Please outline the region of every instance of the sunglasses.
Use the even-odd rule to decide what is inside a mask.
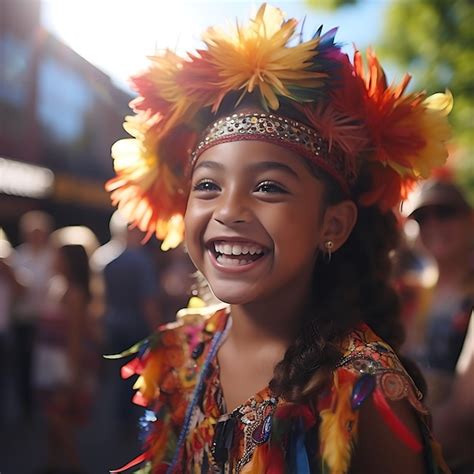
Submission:
[[[412,217],[420,226],[430,217],[436,220],[441,221],[446,221],[457,217],[465,213],[465,210],[457,206],[445,204],[440,204],[436,205],[431,205],[420,208],[413,212]]]

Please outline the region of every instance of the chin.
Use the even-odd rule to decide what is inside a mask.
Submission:
[[[232,305],[240,305],[247,304],[256,300],[256,296],[253,292],[248,289],[240,289],[228,284],[224,285],[213,285],[209,283],[212,292],[216,298],[224,303]]]

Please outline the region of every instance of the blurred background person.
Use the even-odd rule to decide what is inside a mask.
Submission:
[[[11,333],[11,314],[13,303],[15,298],[22,290],[16,279],[12,268],[9,262],[13,252],[12,246],[1,228],[0,229],[0,362],[0,427],[4,424],[7,412],[6,406],[8,399],[10,386],[9,381],[10,370],[12,369],[9,356],[10,354],[11,343],[10,339]]]
[[[90,310],[94,324],[94,329],[97,334],[97,337],[101,337],[101,323],[100,319],[102,315],[103,307],[103,290],[99,272],[95,271],[91,264],[91,258],[100,246],[99,241],[95,233],[87,225],[71,225],[62,227],[54,231],[51,235],[51,240],[56,248],[69,244],[76,244],[84,247],[89,260],[90,274],[90,289],[91,293]]]
[[[410,219],[405,225],[400,245],[394,256],[393,277],[395,287],[400,297],[401,307],[401,317],[405,332],[405,339],[401,351],[406,356],[418,362],[423,356],[427,313],[431,303],[432,293],[438,277],[438,273],[434,259],[426,251],[422,250],[412,242],[410,231],[414,229],[410,224],[415,224],[417,236],[418,232],[417,224]]]
[[[449,397],[435,409],[433,413],[435,434],[438,440],[443,445],[443,451],[447,461],[453,470],[453,474],[472,474],[474,470],[474,452],[472,448],[474,439],[474,317],[471,316],[469,328],[456,368],[456,374]]]
[[[110,240],[96,249],[91,256],[90,264],[92,269],[98,273],[102,273],[106,265],[119,256],[126,248],[128,224],[120,212],[121,211],[115,211],[110,218],[109,224]]]
[[[35,385],[46,420],[47,446],[46,465],[43,473],[80,473],[80,459],[76,439],[79,427],[90,417],[96,379],[99,356],[98,345],[89,308],[91,300],[91,282],[88,256],[84,246],[76,244],[64,244],[57,247],[54,263],[54,274],[49,283],[48,291],[45,296],[45,304],[39,320],[38,333],[35,345],[35,363],[34,367]]]
[[[164,252],[158,249],[155,253],[155,264],[159,271],[159,278],[157,291],[159,308],[161,316],[162,322],[171,322],[175,320],[177,311],[187,307],[192,287],[194,282],[193,275],[195,271],[189,258],[182,245]]]
[[[17,372],[16,377],[18,397],[21,404],[21,411],[27,418],[31,417],[33,408],[32,391],[32,353],[38,319],[43,304],[48,282],[52,274],[54,253],[50,243],[50,236],[53,227],[52,218],[46,213],[42,211],[31,211],[24,214],[19,221],[19,227],[22,243],[15,248],[10,260],[17,282],[22,286],[22,291],[15,303],[13,310],[13,321],[14,343]]]
[[[436,265],[438,275],[426,305],[426,315],[419,316],[425,323],[422,356],[420,360],[428,386],[428,401],[432,408],[441,403],[449,396],[457,362],[462,349],[474,303],[474,213],[461,190],[447,173],[431,179],[422,185],[412,198],[408,209],[409,217],[418,223],[421,243],[424,251],[428,252]]]
[[[161,321],[157,303],[158,274],[154,265],[152,256],[143,242],[144,235],[138,228],[128,228],[124,220],[121,229],[117,226],[114,238],[124,243],[123,251],[105,265],[103,273],[104,295],[104,313],[103,326],[105,341],[105,354],[116,354],[121,352],[148,336]],[[126,434],[133,433],[137,426],[139,411],[131,402],[131,386],[134,380],[122,381],[118,374],[123,361],[108,361],[106,365],[107,379],[114,387],[113,393],[114,415],[120,424],[120,431]]]
[[[109,254],[110,260],[105,264],[103,272],[105,296],[105,315],[104,324],[108,349],[121,350],[129,343],[133,344],[133,339],[146,337],[160,321],[156,303],[157,273],[152,256],[143,244],[144,235],[138,228],[129,228],[123,220],[123,226],[120,231],[117,225],[113,239],[117,241],[117,248]],[[104,251],[104,245],[94,253],[93,257],[98,255],[98,251]],[[121,252],[116,250],[121,248]]]

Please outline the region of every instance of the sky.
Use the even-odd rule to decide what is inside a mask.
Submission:
[[[44,26],[90,62],[108,74],[116,84],[127,90],[127,78],[143,69],[147,63],[146,57],[166,47],[182,53],[200,47],[200,34],[210,25],[224,26],[238,19],[244,21],[259,8],[260,2],[245,0],[49,0],[42,0],[42,22]],[[352,51],[352,42],[362,49],[371,44],[376,46],[382,25],[383,14],[389,0],[359,0],[358,4],[331,12],[309,8],[302,0],[273,1],[271,4],[282,9],[287,16],[303,20],[306,16],[304,29],[309,37],[322,23],[325,31],[335,26],[340,27],[336,38],[345,45],[344,49],[348,52]]]

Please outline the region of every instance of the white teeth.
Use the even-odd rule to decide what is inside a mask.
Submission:
[[[214,242],[215,251],[221,254],[228,255],[234,255],[234,256],[250,254],[250,255],[261,254],[263,253],[263,248],[255,245],[256,244],[239,244],[220,242]]]
[[[235,255],[239,255],[241,254],[243,249],[242,248],[240,245],[232,245],[232,254]]]
[[[251,260],[239,259],[230,258],[224,255],[218,255],[216,259],[220,264],[227,266],[233,266],[246,265],[253,262]]]

